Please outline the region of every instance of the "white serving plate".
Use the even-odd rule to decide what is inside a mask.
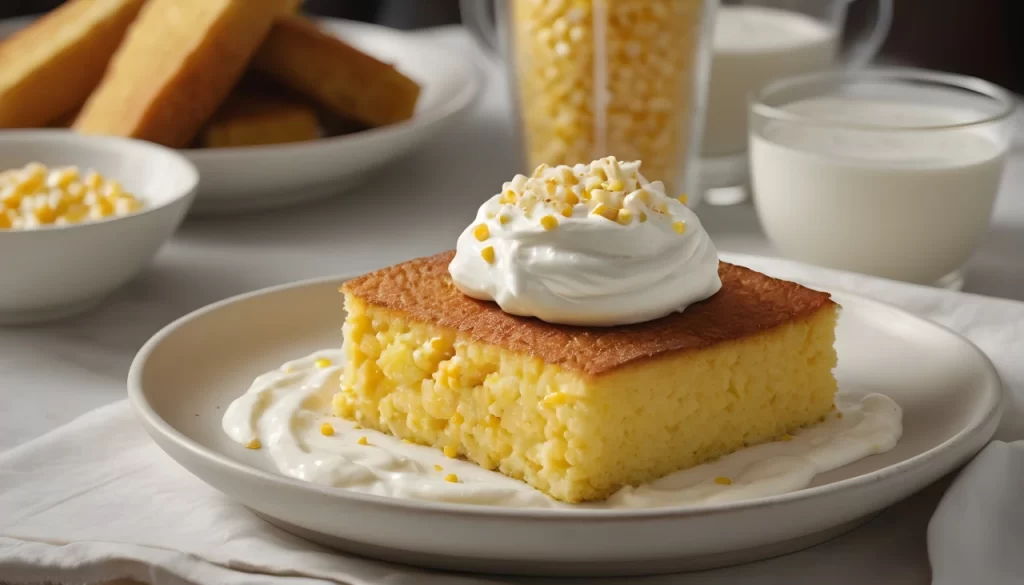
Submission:
[[[340,345],[344,312],[337,288],[345,278],[329,278],[267,289],[225,300],[187,315],[163,329],[142,348],[131,367],[128,384],[130,399],[148,432],[167,453],[201,479],[240,502],[271,523],[313,541],[355,553],[397,562],[454,570],[524,574],[597,575],[644,574],[709,568],[770,557],[804,548],[840,534],[962,465],[990,439],[998,423],[1002,399],[1000,380],[988,359],[972,344],[951,331],[889,306],[848,293],[833,293],[843,309],[838,330],[839,378],[841,392],[883,392],[897,401],[904,411],[904,437],[893,450],[818,476],[810,489],[743,502],[698,507],[639,510],[530,510],[420,502],[379,497],[305,483],[279,475],[263,452],[248,450],[228,439],[221,430],[221,415],[232,400],[247,389],[254,376],[318,349]]]
[[[479,73],[470,56],[443,47],[423,36],[374,25],[336,19],[317,19],[321,27],[380,60],[391,63],[422,86],[415,116],[406,122],[352,134],[293,144],[217,149],[185,149],[181,151],[200,171],[201,187],[192,208],[192,213],[227,214],[281,207],[338,194],[359,184],[387,163],[409,152],[469,110],[479,92],[481,85]],[[19,18],[0,21],[0,39],[29,24],[31,19]]]

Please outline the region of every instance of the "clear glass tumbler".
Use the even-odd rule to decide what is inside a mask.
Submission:
[[[516,119],[524,149],[526,170],[540,164],[573,164],[611,155],[623,160],[643,160],[642,172],[650,180],[662,180],[671,192],[692,192],[697,184],[691,165],[700,142],[706,91],[711,32],[717,0],[486,0],[462,0],[463,21],[487,45],[507,61]]]
[[[771,242],[786,256],[810,263],[916,283],[960,288],[963,282],[960,270],[987,229],[1013,133],[1014,98],[1008,91],[980,79],[919,69],[897,68],[811,74],[778,81],[756,93],[750,106],[750,150],[753,197],[758,216]]]
[[[892,17],[892,0],[856,0],[875,3],[874,20],[859,39],[842,39],[848,8],[855,0],[722,0],[717,16],[714,34],[707,113],[700,157],[701,187],[713,190],[707,194],[709,202],[724,204],[745,198],[743,190],[748,181],[747,136],[747,108],[749,95],[775,79],[838,68],[856,68],[864,66],[875,56],[888,34]]]

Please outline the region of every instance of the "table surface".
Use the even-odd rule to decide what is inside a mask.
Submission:
[[[276,284],[325,275],[355,273],[454,247],[457,235],[471,221],[478,205],[517,171],[505,90],[498,71],[491,67],[484,92],[472,114],[416,152],[378,175],[367,185],[324,202],[249,216],[189,219],[143,274],[90,314],[46,326],[0,329],[0,452],[31,439],[91,409],[124,397],[126,373],[137,349],[159,328],[185,313],[224,297]],[[927,583],[929,578],[923,531],[942,486],[936,486],[897,506],[853,533],[811,550],[728,572],[706,582],[732,582],[732,578],[786,575],[786,583],[839,582]],[[990,231],[966,268],[966,291],[1024,301],[1024,141],[1012,150]],[[754,209],[748,204],[722,208],[702,207],[697,212],[722,251],[775,255],[758,225]],[[424,33],[469,52],[470,40],[459,30],[445,29]]]

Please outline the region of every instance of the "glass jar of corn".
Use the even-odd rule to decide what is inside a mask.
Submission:
[[[719,0],[497,0],[491,5],[480,0],[462,0],[463,19],[490,47],[499,47],[508,62],[527,169],[543,163],[550,165],[583,163],[610,155],[625,161],[642,159],[646,179],[663,181],[671,192],[691,191],[697,185],[691,164],[701,135],[713,17]],[[497,30],[489,30],[484,10],[494,7]]]
[[[92,170],[82,174],[77,167],[63,167],[50,169],[39,163],[30,163],[22,168],[0,172],[0,229],[32,229],[48,225],[66,225],[135,213],[142,208],[141,202],[123,189],[117,181],[108,180]]]

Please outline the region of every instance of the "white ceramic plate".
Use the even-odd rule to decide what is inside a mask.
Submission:
[[[379,26],[335,19],[319,19],[321,27],[383,61],[391,63],[422,86],[414,117],[406,122],[347,135],[296,144],[222,149],[187,149],[182,151],[200,171],[201,187],[192,208],[193,213],[235,213],[285,206],[340,193],[357,185],[385,164],[409,152],[467,111],[477,97],[481,85],[478,70],[469,56],[447,49],[424,37]],[[32,21],[20,18],[0,21],[0,38],[8,36]]]
[[[714,567],[773,556],[809,546],[843,532],[961,465],[986,443],[997,426],[1001,401],[1001,382],[987,358],[969,342],[950,331],[892,307],[846,293],[833,293],[843,308],[838,333],[840,391],[885,393],[897,401],[904,411],[904,437],[893,450],[818,476],[810,489],[744,502],[699,507],[639,510],[529,510],[433,503],[386,498],[309,484],[281,476],[261,451],[250,451],[229,440],[221,430],[221,416],[229,403],[247,389],[254,376],[318,349],[340,345],[344,312],[337,288],[344,279],[332,278],[273,288],[225,300],[195,312],[166,327],[143,347],[130,369],[129,396],[151,437],[169,454],[198,477],[284,529],[329,546],[394,561],[448,569],[527,574],[640,574]]]

